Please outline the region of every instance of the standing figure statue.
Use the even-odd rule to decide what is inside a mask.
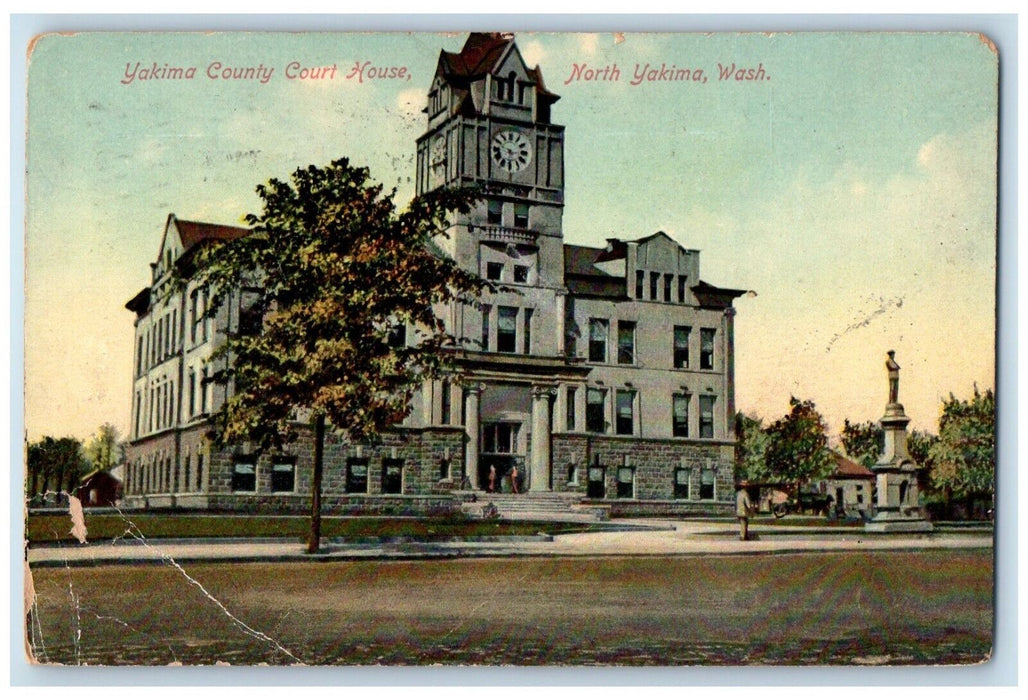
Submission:
[[[889,386],[889,403],[892,404],[898,403],[899,377],[900,366],[896,362],[894,358],[895,353],[894,349],[887,352],[888,358],[886,366],[888,372]]]

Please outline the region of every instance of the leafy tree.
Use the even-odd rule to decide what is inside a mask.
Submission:
[[[834,460],[827,446],[827,426],[813,402],[790,397],[790,412],[770,425],[766,430],[768,444],[765,455],[765,461],[769,475],[780,480],[799,483],[826,478],[834,470]]]
[[[211,379],[232,385],[232,394],[213,418],[215,439],[222,444],[253,440],[261,449],[279,448],[299,437],[291,419],[309,414],[315,437],[309,552],[318,552],[325,431],[329,428],[346,440],[367,442],[408,414],[412,397],[424,378],[438,375],[446,367],[446,347],[456,344],[433,309],[452,302],[469,303],[491,285],[433,249],[432,238],[444,233],[451,212],[468,212],[475,196],[469,190],[438,190],[417,198],[402,212],[394,204],[395,190],[388,193],[370,179],[369,170],[340,159],[323,168],[312,166],[295,170],[289,183],[274,179],[256,188],[264,206],[261,214],[246,216],[251,234],[201,251],[195,275],[212,296],[208,316],[242,294],[250,323],[231,333],[217,354],[227,362]],[[398,323],[412,330],[403,346],[392,336]]]
[[[735,477],[737,481],[742,479],[755,480],[765,480],[768,476],[765,458],[768,440],[764,431],[762,419],[756,416],[750,416],[740,412],[735,416],[737,441],[735,464]]]
[[[119,442],[117,429],[111,423],[103,423],[85,447],[85,452],[94,469],[109,471],[122,461],[123,447]]]
[[[877,422],[852,423],[846,418],[840,435],[842,444],[846,454],[849,458],[869,468],[876,463],[884,447],[884,432]]]
[[[50,492],[59,492],[72,493],[87,465],[81,443],[78,439],[67,437],[56,439],[47,435],[40,441],[29,444],[27,452],[27,494],[30,498]]]
[[[995,399],[991,389],[981,393],[975,385],[973,397],[969,400],[958,399],[951,393],[949,399],[944,400],[938,438],[929,448],[929,457],[932,464],[931,483],[933,488],[946,494],[948,501],[952,498],[970,499],[991,496],[994,491],[995,469]]]

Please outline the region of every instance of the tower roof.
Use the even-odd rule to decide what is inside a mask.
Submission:
[[[469,83],[490,73],[499,67],[511,46],[515,44],[513,34],[496,32],[472,32],[459,53],[440,51],[439,70],[449,83],[459,87],[466,87]],[[532,68],[525,66],[528,75],[536,84],[536,93],[554,103],[560,97],[546,89],[539,66]]]

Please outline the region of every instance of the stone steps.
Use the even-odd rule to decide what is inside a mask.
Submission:
[[[473,516],[481,516],[484,510],[490,503],[495,506],[501,518],[516,519],[585,520],[593,521],[603,519],[599,510],[580,507],[581,495],[575,494],[530,493],[522,494],[498,493],[494,494],[478,493],[474,502],[464,504],[463,510]]]

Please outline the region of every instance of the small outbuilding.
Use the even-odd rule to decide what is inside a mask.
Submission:
[[[858,516],[863,517],[872,508],[875,480],[875,474],[866,467],[834,451],[832,453],[836,466],[834,473],[828,478],[821,482],[819,491],[831,497],[835,514],[839,517]]]
[[[78,487],[76,494],[83,507],[105,507],[114,506],[122,496],[122,482],[109,471],[101,470],[94,470],[82,478]]]

